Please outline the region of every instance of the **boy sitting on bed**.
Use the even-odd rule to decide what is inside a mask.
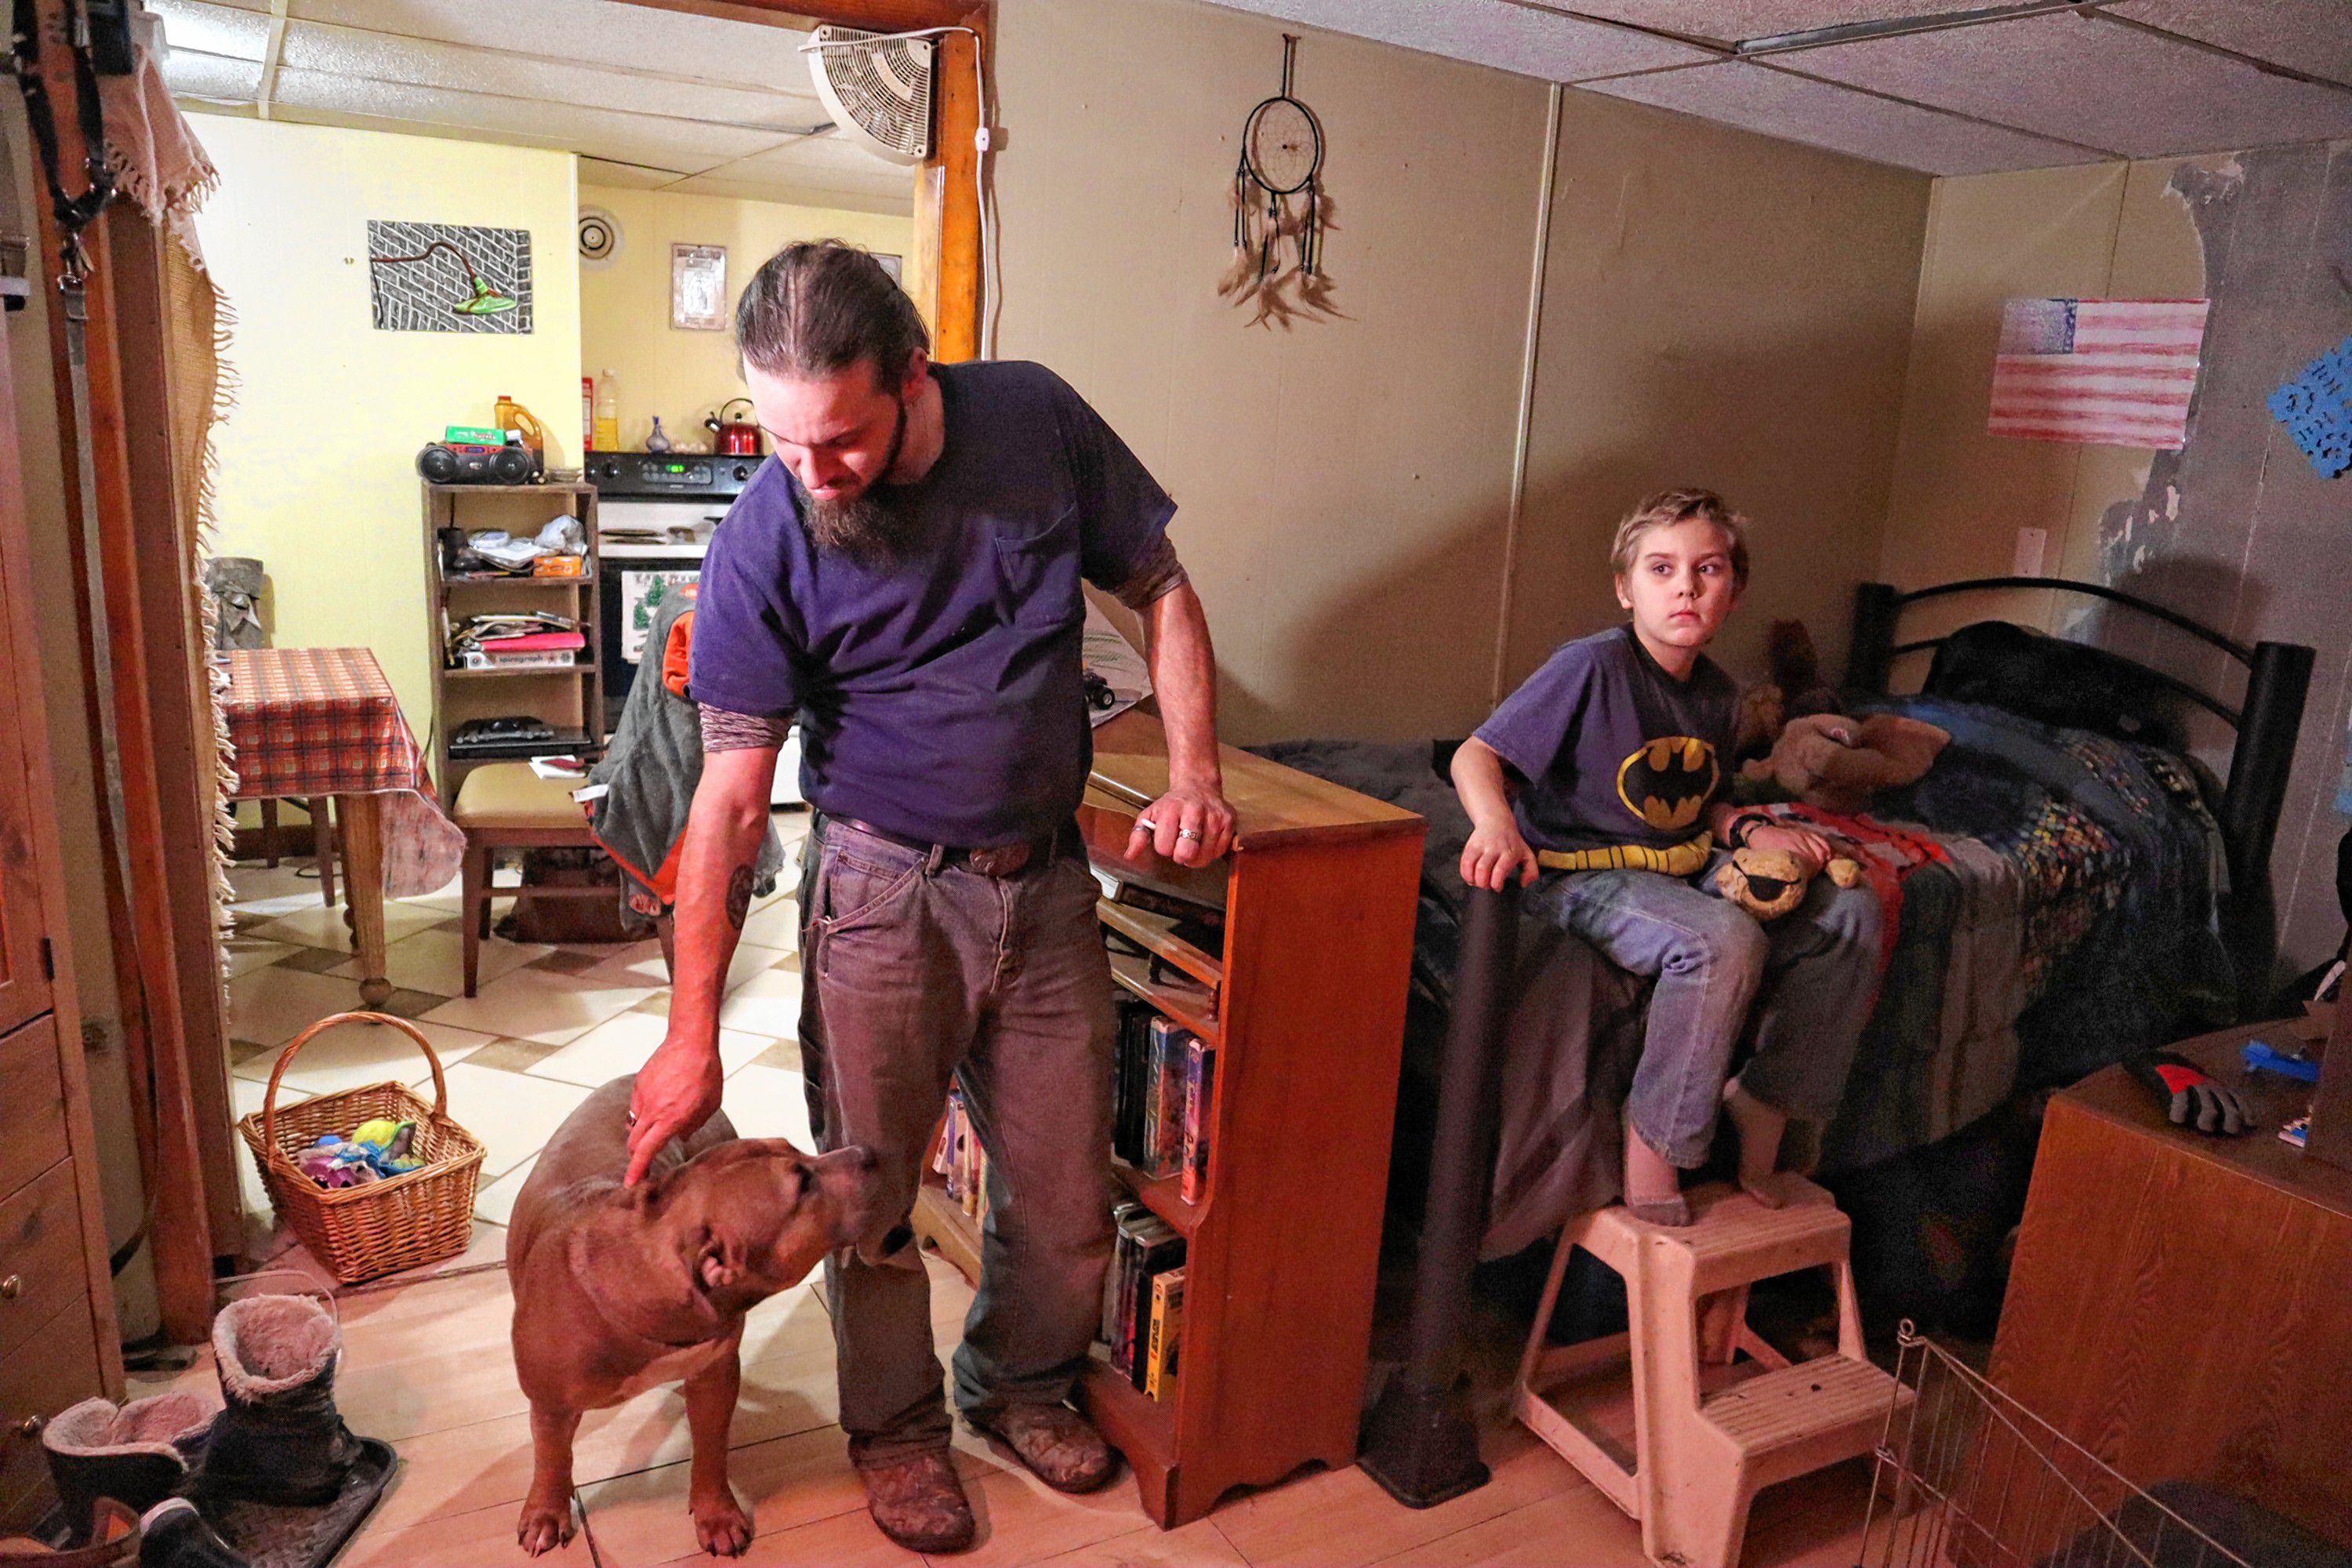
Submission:
[[[1525,885],[1549,870],[1529,907],[1631,972],[1654,977],[1644,1043],[1625,1110],[1624,1200],[1638,1218],[1667,1226],[1691,1223],[1678,1172],[1705,1163],[1721,1105],[1738,1131],[1739,1184],[1769,1207],[1782,1202],[1773,1175],[1787,1120],[1827,1121],[1835,1110],[1874,998],[1881,913],[1872,894],[1815,876],[1802,903],[1766,927],[1713,892],[1712,868],[1731,847],[1788,851],[1815,874],[1831,856],[1822,837],[1720,802],[1729,773],[1737,692],[1733,681],[1702,652],[1733,608],[1748,577],[1744,520],[1706,489],[1676,489],[1648,497],[1619,527],[1611,555],[1618,599],[1631,623],[1565,644],[1455,752],[1451,774],[1474,827],[1460,865],[1466,884],[1499,891],[1515,874]],[[1730,1059],[1760,985],[1755,1054],[1727,1086]]]

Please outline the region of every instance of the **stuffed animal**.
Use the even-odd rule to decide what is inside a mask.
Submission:
[[[1789,911],[1803,900],[1811,879],[1797,858],[1786,851],[1745,847],[1735,850],[1729,860],[1717,871],[1716,885],[1726,899],[1760,921],[1769,921]],[[1824,869],[1838,888],[1851,888],[1860,879],[1862,868],[1857,861],[1840,856],[1830,860]]]
[[[1769,755],[1744,764],[1741,775],[1751,784],[1768,786],[1780,795],[1831,812],[1853,813],[1867,809],[1874,792],[1913,783],[1926,774],[1950,735],[1937,726],[1899,715],[1877,713],[1857,720],[1829,712],[1790,719],[1773,743]]]
[[[1735,726],[1735,756],[1743,760],[1766,753],[1788,721],[1813,714],[1835,712],[1837,696],[1821,674],[1817,651],[1802,620],[1786,619],[1770,624],[1767,656],[1768,681],[1744,690]]]

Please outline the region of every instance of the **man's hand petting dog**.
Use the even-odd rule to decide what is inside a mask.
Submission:
[[[530,1405],[534,1474],[518,1521],[518,1542],[533,1556],[559,1546],[572,1534],[572,1441],[583,1412],[616,1405],[647,1388],[682,1379],[692,1446],[688,1501],[703,1551],[731,1557],[749,1547],[753,1526],[727,1483],[727,1437],[740,1383],[739,1352],[744,1315],[756,1303],[798,1282],[829,1252],[863,1236],[874,1201],[875,1159],[862,1148],[808,1156],[783,1141],[737,1139],[711,1088],[708,1108],[698,1103],[698,1079],[689,1058],[666,1086],[622,1078],[594,1091],[563,1123],[541,1154],[510,1214],[506,1258],[515,1302],[511,1341],[519,1382]],[[632,1097],[646,1097],[654,1110],[698,1128],[688,1139],[651,1141],[646,1113],[630,1128]]]
[[[705,1045],[670,1035],[655,1050],[636,1076],[630,1100],[627,1131],[628,1161],[623,1184],[634,1188],[643,1181],[656,1155],[674,1140],[691,1136],[719,1110],[723,1088],[723,1068],[714,1040]]]

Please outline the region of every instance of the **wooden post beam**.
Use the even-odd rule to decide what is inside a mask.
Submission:
[[[742,16],[762,12],[782,20],[829,23],[881,33],[955,26],[972,30],[940,37],[933,68],[935,120],[932,156],[914,172],[915,249],[924,264],[912,268],[934,336],[934,357],[950,363],[974,358],[981,347],[984,290],[977,133],[981,129],[975,62],[983,72],[991,68],[988,47],[992,35],[991,6],[970,0],[738,0],[721,6],[708,0],[631,0],[635,4],[699,15]]]

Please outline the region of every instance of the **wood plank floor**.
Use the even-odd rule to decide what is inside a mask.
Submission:
[[[1643,1563],[1637,1527],[1522,1428],[1489,1418],[1483,1447],[1495,1477],[1488,1486],[1427,1511],[1399,1507],[1358,1469],[1305,1473],[1275,1489],[1231,1497],[1207,1519],[1170,1533],[1147,1522],[1129,1479],[1091,1498],[1066,1498],[1038,1484],[1000,1450],[959,1426],[955,1451],[981,1521],[979,1543],[951,1561],[981,1568],[1050,1563],[1071,1568],[1311,1568],[1378,1563],[1413,1568],[1554,1564],[1635,1568]],[[530,1468],[526,1403],[516,1384],[507,1340],[511,1306],[506,1274],[496,1268],[343,1297],[345,1350],[338,1390],[344,1417],[356,1431],[394,1442],[402,1468],[378,1510],[339,1561],[352,1568],[484,1568],[522,1561],[512,1533]],[[762,1304],[747,1328],[743,1392],[732,1429],[731,1479],[758,1531],[745,1563],[850,1567],[916,1562],[872,1527],[839,1430],[829,1321],[814,1281]],[[580,1533],[545,1563],[625,1568],[701,1562],[685,1505],[688,1443],[682,1403],[674,1386],[586,1418],[575,1450]],[[1750,1568],[1852,1568],[1870,1478],[1859,1463],[1769,1491],[1759,1501],[1744,1562]],[[933,1262],[934,1327],[942,1360],[952,1351],[971,1294],[959,1276]],[[178,1385],[218,1397],[209,1352],[177,1377],[135,1382],[134,1394]]]

